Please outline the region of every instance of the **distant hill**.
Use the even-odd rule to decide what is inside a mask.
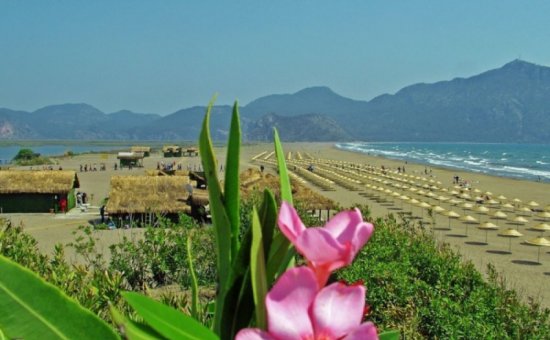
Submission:
[[[515,60],[497,69],[491,70],[469,78],[460,78],[429,84],[420,83],[405,87],[393,95],[385,94],[368,101],[353,100],[337,94],[327,87],[313,87],[304,89],[293,94],[280,94],[261,97],[240,108],[243,136],[250,140],[270,140],[273,126],[278,127],[283,140],[304,141],[334,141],[355,140],[378,141],[415,141],[488,142],[515,142],[550,143],[550,68],[519,60]],[[48,106],[33,112],[28,112],[0,109],[0,139],[115,139],[138,140],[197,140],[206,107],[195,107],[183,109],[163,117],[155,114],[141,114],[124,110],[108,115],[88,104],[64,104]],[[228,106],[215,106],[212,112],[211,126],[213,138],[217,140],[226,140],[232,108]]]
[[[246,136],[248,140],[263,141],[273,141],[273,127],[277,128],[281,139],[287,141],[293,142],[302,141],[347,141],[351,140],[350,134],[341,127],[332,119],[325,115],[317,114],[309,114],[294,116],[280,116],[276,114],[268,114],[248,125]]]

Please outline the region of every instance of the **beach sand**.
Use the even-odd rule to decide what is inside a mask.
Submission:
[[[510,227],[517,228],[524,236],[511,240],[512,254],[502,253],[508,250],[509,239],[497,236],[497,232],[491,230],[488,234],[488,245],[480,245],[485,239],[485,232],[477,229],[475,225],[469,225],[468,237],[456,237],[465,232],[465,224],[458,220],[451,220],[452,231],[434,231],[434,235],[443,242],[447,242],[467,260],[471,260],[481,273],[485,273],[487,264],[492,263],[505,278],[509,287],[515,289],[527,301],[529,296],[544,306],[550,307],[550,259],[549,248],[541,248],[540,264],[536,263],[538,247],[526,245],[524,242],[539,236],[541,232],[531,231],[528,227],[540,222],[534,217],[527,216],[529,222],[524,226],[518,226],[506,221],[492,221],[501,227],[499,231]],[[144,175],[144,168],[114,170],[116,154],[84,154],[71,157],[56,158],[59,164],[64,169],[76,171],[80,182],[80,191],[87,192],[92,207],[86,212],[75,209],[66,214],[2,214],[16,224],[21,224],[25,230],[37,239],[39,248],[45,253],[51,254],[54,245],[58,243],[66,244],[75,240],[73,234],[80,226],[99,219],[99,207],[103,199],[108,196],[110,177],[114,175]],[[514,198],[520,199],[525,203],[532,200],[537,201],[543,207],[550,204],[550,184],[431,167],[362,154],[336,149],[332,143],[284,143],[283,147],[286,153],[293,152],[307,153],[316,158],[338,160],[394,169],[405,166],[407,174],[423,175],[426,169],[434,180],[442,181],[442,187],[452,187],[453,177],[457,175],[469,181],[474,188],[492,192],[494,197],[502,194],[510,200]],[[336,185],[334,191],[323,191],[312,185],[307,185],[346,208],[357,203],[369,205],[373,217],[381,217],[399,210],[393,210],[402,205],[399,200],[392,206],[380,204],[359,194],[369,191],[364,187],[357,191],[351,191]],[[108,246],[120,241],[124,235],[134,238],[140,237],[143,230],[134,230],[98,231],[93,235],[97,238],[98,249],[108,255]],[[252,157],[264,151],[272,152],[273,144],[252,144],[243,146],[241,153],[241,168],[259,167],[261,163],[251,161]],[[145,169],[155,169],[158,161],[168,162],[175,161],[182,163],[185,170],[188,166],[199,169],[200,161],[198,157],[164,158],[158,153],[154,153],[144,160]],[[101,163],[106,163],[107,171],[96,171],[80,172],[80,164],[96,164],[98,168]],[[446,216],[436,216],[436,227],[447,227],[449,222]],[[216,148],[219,164],[225,164],[225,148]],[[413,214],[427,216],[419,207],[412,207]],[[67,252],[69,259],[79,261],[70,248]],[[459,207],[452,207],[454,211],[463,216],[463,210]],[[480,216],[474,212],[466,212],[476,218]],[[268,166],[266,171],[275,172],[273,168]],[[446,209],[450,206],[436,202]],[[403,207],[408,210],[410,205],[405,203]]]

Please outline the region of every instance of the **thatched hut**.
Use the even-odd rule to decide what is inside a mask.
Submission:
[[[162,150],[164,157],[181,157],[182,155],[182,149],[180,146],[170,145],[166,145],[168,146],[163,146]]]
[[[149,157],[151,152],[151,147],[145,146],[132,146],[131,148],[131,152],[134,153],[143,153],[144,158],[145,157]]]
[[[195,147],[189,147],[185,149],[184,156],[190,156],[188,157],[198,156],[199,154],[199,150]]]
[[[144,154],[140,152],[119,152],[117,156],[118,161],[119,159],[119,164],[120,168],[127,167],[129,168],[134,167],[143,167],[143,162]]]
[[[8,170],[6,171],[0,171],[0,210],[5,213],[12,212],[48,212],[57,211],[65,204],[67,211],[75,206],[75,198],[74,189],[79,188],[79,181],[75,171],[61,170],[48,170],[40,171],[18,170]]]
[[[120,226],[142,224],[155,224],[158,216],[166,217],[176,222],[180,213],[191,214],[191,208],[188,204],[189,193],[185,190],[185,186],[189,183],[189,177],[185,176],[113,176],[111,179],[111,186],[108,202],[106,206],[106,210],[115,223]]]

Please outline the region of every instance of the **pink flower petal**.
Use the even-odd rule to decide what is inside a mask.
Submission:
[[[235,338],[235,340],[277,340],[270,335],[270,334],[259,329],[251,328],[247,328],[245,329],[241,329],[237,334]]]
[[[354,210],[341,212],[339,213],[329,220],[325,227],[325,229],[331,233],[337,240],[341,244],[351,243],[353,256],[363,247],[370,237],[374,229],[373,225],[369,223],[363,222],[361,213],[356,207]]]
[[[281,339],[298,339],[305,338],[313,335],[313,326],[310,319],[309,313],[309,309],[319,289],[315,275],[312,270],[306,267],[296,267],[288,270],[281,276],[266,297],[266,304],[268,320],[268,331],[274,338]]]
[[[306,228],[302,222],[295,209],[287,202],[283,201],[281,207],[279,211],[278,220],[278,224],[280,229],[285,236],[289,239],[291,243],[294,243],[297,238]]]
[[[350,286],[340,283],[334,283],[322,289],[317,295],[314,301],[312,311],[312,317],[316,335],[319,334],[329,335],[333,338],[340,338],[350,333],[362,323],[365,300],[365,287],[358,285]]]
[[[298,251],[314,264],[322,264],[334,262],[343,262],[347,257],[347,248],[343,245],[336,241],[334,237],[327,231],[323,228],[308,228],[296,239],[295,246]]]
[[[363,222],[361,213],[356,207],[355,209],[347,211],[340,212],[334,216],[326,223],[325,227],[334,237],[338,239],[342,238],[341,242],[345,242],[350,240],[354,236],[353,233],[350,233],[350,227],[355,226]]]
[[[379,339],[375,325],[371,322],[367,322],[362,324],[357,328],[346,336],[343,340],[372,340]]]

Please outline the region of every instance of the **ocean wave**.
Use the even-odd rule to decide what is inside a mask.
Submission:
[[[335,146],[343,149],[395,159],[448,168],[502,176],[536,180],[539,178],[550,181],[550,162],[546,161],[550,158],[550,149],[534,145],[508,144],[504,145],[494,144],[489,145],[469,144],[434,143],[342,143]],[[511,150],[503,150],[504,147]]]

